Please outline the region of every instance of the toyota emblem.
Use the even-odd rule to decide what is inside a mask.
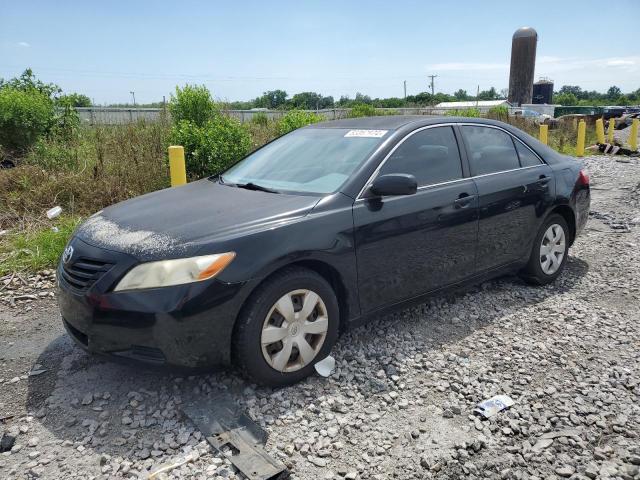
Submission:
[[[68,263],[71,259],[73,255],[74,251],[73,247],[70,245],[65,248],[65,249],[63,253],[62,258],[63,263]]]

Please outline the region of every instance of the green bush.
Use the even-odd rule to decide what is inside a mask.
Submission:
[[[183,88],[177,87],[175,95],[172,95],[169,103],[169,111],[171,115],[172,121],[176,124],[186,120],[200,127],[204,126],[218,111],[209,90],[204,86],[185,85]]]
[[[185,149],[187,172],[190,178],[200,178],[222,172],[244,157],[251,150],[251,138],[246,128],[237,120],[221,114],[216,114],[202,126],[188,120],[182,120],[172,127],[171,138],[172,143],[176,145],[182,145]]]
[[[456,109],[448,110],[446,113],[447,116],[474,117],[481,117],[479,109],[473,108],[468,108],[466,109]]]
[[[354,118],[374,116],[378,115],[375,108],[371,105],[362,103],[358,104],[353,105],[349,114],[349,118]]]
[[[0,144],[9,149],[20,151],[25,151],[50,130],[54,123],[54,108],[52,100],[46,95],[35,89],[21,90],[11,87],[2,87],[0,91]]]
[[[501,121],[506,122],[508,121],[509,111],[508,107],[504,105],[499,105],[501,106],[496,106],[489,109],[487,113],[487,117],[493,119]]]
[[[254,113],[251,119],[251,123],[265,127],[268,125],[269,120],[267,116],[264,112]]]
[[[280,119],[278,123],[278,132],[280,136],[302,127],[311,124],[320,122],[326,119],[322,116],[316,113],[301,111],[303,110],[291,110]]]

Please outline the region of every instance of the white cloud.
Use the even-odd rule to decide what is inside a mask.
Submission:
[[[22,42],[18,42],[18,46],[27,48],[31,46],[28,42],[20,41]]]

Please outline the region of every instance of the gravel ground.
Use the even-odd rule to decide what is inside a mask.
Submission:
[[[145,478],[160,465],[186,459],[187,463],[155,478],[240,478],[228,461],[213,454],[201,435],[181,413],[181,404],[223,391],[229,392],[270,435],[266,451],[289,465],[294,479],[470,478],[528,479],[577,478],[640,479],[640,160],[599,156],[584,159],[593,185],[593,214],[585,232],[573,247],[566,270],[554,285],[541,288],[530,287],[515,277],[507,277],[376,320],[343,336],[334,350],[338,370],[329,378],[314,377],[293,387],[277,390],[255,388],[229,372],[189,377],[91,358],[74,346],[62,330],[54,301],[46,296],[49,277],[0,280],[0,417],[0,428],[16,439],[11,451],[0,454],[0,478]],[[498,393],[511,396],[516,404],[486,421],[472,414],[475,404]]]

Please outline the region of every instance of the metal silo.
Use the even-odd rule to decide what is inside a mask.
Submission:
[[[534,104],[552,104],[554,83],[548,79],[541,79],[533,84],[533,95],[532,99]]]
[[[512,44],[508,99],[511,104],[515,106],[531,103],[534,77],[537,40],[537,33],[532,27],[522,27],[513,34],[512,40]]]

